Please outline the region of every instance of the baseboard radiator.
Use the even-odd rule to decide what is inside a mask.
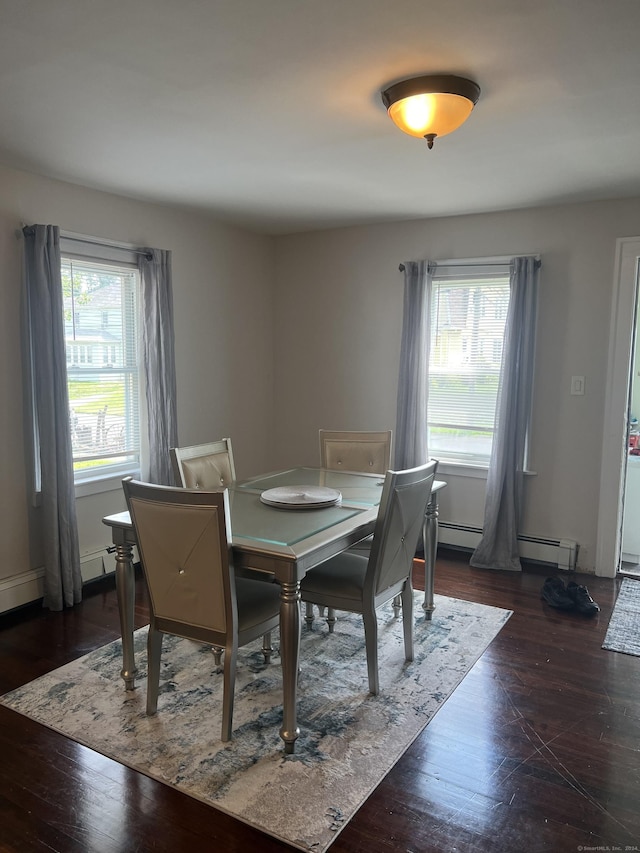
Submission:
[[[521,558],[533,562],[549,565],[565,571],[574,571],[576,567],[578,548],[578,542],[568,539],[553,539],[523,535],[518,537],[519,549]],[[479,528],[443,521],[439,522],[438,541],[440,545],[462,550],[474,550],[479,543],[483,531]]]
[[[25,605],[42,598],[44,593],[44,571],[41,567],[37,569],[30,570],[0,581],[0,614]],[[115,571],[115,555],[102,548],[101,550],[81,555],[80,560],[80,566],[83,583],[90,582]]]
[[[105,575],[115,571],[115,554],[104,549],[98,551],[81,555],[80,563],[82,579],[84,583],[97,579]]]

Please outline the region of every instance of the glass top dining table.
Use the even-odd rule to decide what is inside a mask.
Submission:
[[[234,565],[237,571],[259,571],[271,574],[280,585],[280,648],[283,676],[283,720],[280,732],[287,753],[293,753],[299,732],[297,724],[297,681],[300,641],[300,580],[312,568],[373,533],[384,480],[380,475],[333,471],[307,467],[298,467],[271,473],[232,484],[228,487],[229,495]],[[123,645],[123,668],[121,673],[127,690],[134,688],[136,672],[133,651],[134,574],[132,556],[135,534],[128,511],[103,518],[103,523],[110,527],[116,551],[116,585]],[[322,487],[341,492],[341,501],[334,505],[318,508],[282,508],[269,505],[260,500],[263,492],[274,488],[295,486]]]
[[[300,647],[300,581],[310,569],[353,545],[373,533],[385,477],[378,475],[307,467],[295,467],[232,483],[228,488],[229,495],[234,566],[238,573],[258,571],[268,573],[280,584],[280,649],[283,677],[283,715],[280,733],[287,753],[293,753],[299,732],[297,721],[297,681]],[[128,511],[103,517],[103,523],[111,528],[116,555],[116,586],[122,638],[123,666],[121,673],[127,690],[134,690],[136,672],[133,647],[135,585],[132,550],[136,543],[135,533]],[[310,508],[271,506],[260,498],[267,490],[302,486],[332,489],[340,493],[341,500],[334,505]],[[433,584],[437,535],[438,493],[447,483],[435,480],[424,523],[425,569],[425,594],[423,607],[426,619],[430,619],[434,607]]]
[[[379,505],[384,477],[359,473],[341,472],[305,467],[298,467],[261,476],[233,484],[229,489],[232,531],[234,548],[240,545],[240,540],[257,542],[266,547],[270,544],[277,546],[294,548],[300,542],[329,530],[345,521],[359,517],[365,512]],[[318,487],[330,489],[340,493],[341,501],[335,505],[318,509],[305,509],[304,506],[275,508],[280,514],[275,518],[272,507],[262,502],[260,496],[269,490],[283,487]]]

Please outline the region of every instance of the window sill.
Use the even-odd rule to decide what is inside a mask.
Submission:
[[[140,470],[134,467],[129,470],[122,470],[116,474],[112,473],[103,476],[75,482],[75,498],[114,491],[122,490],[122,479],[127,476],[140,477]]]
[[[466,463],[443,461],[439,461],[436,477],[437,478],[441,475],[458,476],[477,479],[487,479],[488,469],[483,466],[476,466]]]
[[[436,477],[441,475],[456,476],[475,479],[482,479],[486,480],[488,475],[488,467],[473,465],[466,463],[443,461],[439,461]],[[523,472],[525,476],[536,476],[537,472],[527,469]]]

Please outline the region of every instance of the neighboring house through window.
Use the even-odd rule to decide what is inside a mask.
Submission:
[[[505,326],[510,296],[509,267],[496,268],[470,265],[466,270],[461,261],[459,266],[438,265],[432,282],[428,414],[428,445],[430,454],[441,461],[488,467],[495,427],[496,408]]]

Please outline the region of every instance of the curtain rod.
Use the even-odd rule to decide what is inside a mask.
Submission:
[[[61,230],[60,235],[62,239],[92,245],[126,251],[144,256],[148,260],[152,260],[153,256],[147,249],[143,249],[132,245],[76,234],[72,232],[66,232]],[[22,239],[23,235],[23,229],[33,227],[25,223],[21,223],[21,228],[16,230],[15,235],[17,239]]]
[[[147,260],[151,260],[153,256],[147,249],[143,249],[130,245],[118,243],[114,241],[103,240],[86,236],[75,235],[68,232],[61,231],[61,238],[70,241],[110,248],[126,251],[144,256]]]
[[[436,261],[436,266],[472,267],[485,265],[487,266],[498,267],[503,266],[509,268],[512,258],[501,257],[499,258],[460,259],[462,260],[451,259]],[[541,268],[541,259],[539,254],[534,255],[524,255],[521,257],[532,257],[536,260],[535,268]],[[402,262],[398,268],[400,272],[405,272],[405,266]]]

